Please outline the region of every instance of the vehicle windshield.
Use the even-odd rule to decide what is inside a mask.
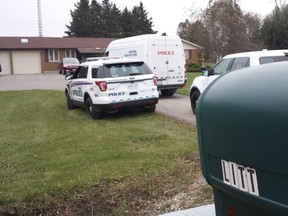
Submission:
[[[63,61],[64,64],[79,64],[79,63],[78,59],[74,58],[64,58]]]
[[[227,72],[230,65],[231,65],[231,61],[234,59],[222,59],[212,70],[210,73],[212,74],[210,75],[220,75],[225,72]]]
[[[106,64],[104,65],[104,69],[105,77],[118,77],[131,76],[147,74],[152,74],[152,72],[147,65],[143,62],[131,62],[127,63],[123,63],[111,64]]]

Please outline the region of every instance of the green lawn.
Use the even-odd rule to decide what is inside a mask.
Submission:
[[[0,129],[1,133],[0,140],[1,153],[0,162],[0,208],[9,204],[25,202],[47,196],[54,196],[59,197],[77,190],[85,190],[102,182],[138,180],[150,182],[156,176],[165,176],[169,173],[177,172],[176,181],[182,177],[186,179],[187,173],[181,173],[182,165],[175,162],[198,156],[197,136],[195,127],[157,113],[151,114],[146,114],[142,112],[127,112],[107,115],[101,120],[88,120],[83,109],[67,110],[64,93],[59,91],[33,90],[31,91],[14,91],[0,92]],[[152,188],[153,193],[160,188]]]

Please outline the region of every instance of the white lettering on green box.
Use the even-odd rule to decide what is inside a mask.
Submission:
[[[256,170],[252,168],[243,166],[229,161],[221,160],[222,171],[223,177],[223,182],[231,186],[254,195],[259,196],[259,192],[258,185]]]

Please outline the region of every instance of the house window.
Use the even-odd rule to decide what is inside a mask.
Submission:
[[[75,49],[66,49],[65,52],[65,56],[67,57],[71,57],[76,58],[76,54]]]
[[[59,62],[59,51],[56,49],[49,49],[48,52],[49,58],[49,62]]]

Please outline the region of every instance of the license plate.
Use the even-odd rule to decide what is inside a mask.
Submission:
[[[137,89],[137,83],[129,83],[128,85],[128,89],[131,90]]]

